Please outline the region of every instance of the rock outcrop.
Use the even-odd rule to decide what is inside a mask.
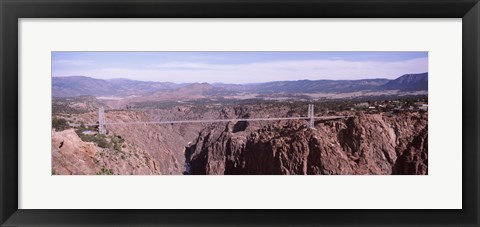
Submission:
[[[262,114],[261,111],[264,106],[259,105],[254,107],[247,106],[243,107],[235,107],[231,108],[223,107],[216,109],[186,106],[177,106],[170,108],[157,109],[125,110],[107,111],[106,118],[107,123],[135,123],[133,124],[113,124],[107,125],[108,135],[120,135],[128,143],[148,153],[156,162],[158,170],[164,175],[179,175],[184,173],[185,169],[185,146],[195,140],[200,132],[206,128],[217,126],[209,123],[193,124],[136,124],[140,122],[147,122],[181,120],[214,119],[224,119],[257,117],[253,114]],[[96,121],[98,117],[96,111],[77,115],[75,120],[92,124]],[[255,123],[238,122],[237,124],[231,125],[231,131],[236,132],[244,131],[249,125],[255,127],[259,125]],[[289,109],[284,107],[282,108],[273,109],[272,116],[283,116]],[[218,126],[223,130],[225,125]]]
[[[111,175],[154,175],[161,174],[158,164],[150,154],[137,147],[125,142],[120,150],[108,148],[102,148],[91,142],[85,142],[80,139],[73,129],[57,132],[52,129],[52,174],[57,175],[93,175],[97,174],[102,175],[106,174]]]
[[[306,129],[305,122],[297,121],[279,121],[259,128],[255,126],[241,124],[214,125],[201,131],[198,137],[190,146],[186,147],[185,157],[189,167],[189,174],[340,174],[344,175],[367,174],[428,174],[428,130],[426,113],[406,112],[393,115],[360,113],[345,120],[323,121],[316,121],[316,130]],[[241,130],[232,130],[236,128]]]

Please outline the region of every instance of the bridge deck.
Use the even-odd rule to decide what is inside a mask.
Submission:
[[[290,117],[286,118],[250,118],[228,119],[217,119],[195,120],[182,120],[160,121],[138,122],[105,122],[105,125],[115,125],[136,124],[166,124],[189,123],[207,123],[226,122],[249,121],[267,121],[290,120],[306,120],[311,119],[308,117]],[[330,120],[343,119],[348,117],[346,116],[323,116],[319,117],[314,117],[314,119],[325,120]],[[99,124],[83,124],[86,126],[96,126]],[[80,126],[80,124],[70,124],[70,126],[76,127]]]

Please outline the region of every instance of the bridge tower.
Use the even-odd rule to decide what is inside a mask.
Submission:
[[[308,107],[308,116],[309,120],[307,124],[307,128],[312,129],[314,129],[315,128],[314,123],[314,106],[313,104],[309,104]]]
[[[99,134],[106,134],[105,119],[104,109],[105,108],[101,107],[99,109],[99,126],[98,128]]]

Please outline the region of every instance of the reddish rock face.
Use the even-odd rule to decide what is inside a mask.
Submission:
[[[413,174],[424,175],[428,174],[428,136],[426,128],[424,131],[415,136],[411,143],[407,147],[401,154],[396,161],[393,170],[393,174]]]
[[[54,174],[96,174],[100,173],[127,174],[168,174],[179,175],[183,173],[194,174],[248,174],[252,175],[317,174],[338,174],[342,175],[361,174],[428,174],[428,116],[426,112],[401,112],[397,114],[371,113],[358,112],[354,117],[350,115],[354,112],[346,111],[338,114],[351,116],[341,120],[315,121],[315,130],[306,128],[306,121],[299,120],[256,122],[240,122],[204,124],[146,125],[109,125],[107,137],[120,136],[125,140],[121,153],[111,148],[101,148],[90,142],[83,142],[73,130],[52,131],[52,166]],[[198,109],[191,107],[177,107],[173,109],[130,111],[109,111],[107,117],[107,122],[140,122],[167,119],[219,119],[281,117],[288,116],[291,109],[284,107],[267,107],[260,105],[229,108],[223,107],[219,111]],[[96,113],[87,113],[74,116],[80,121],[91,122],[96,118]]]
[[[187,147],[185,156],[190,168],[190,174],[330,174],[352,175],[357,174],[428,174],[428,132],[427,121],[428,115],[424,113],[403,113],[392,116],[388,116],[380,114],[365,114],[361,113],[344,120],[316,122],[316,130],[306,129],[304,122],[296,121],[280,121],[260,128],[249,125],[243,131],[235,132],[232,125],[223,128],[218,125],[203,130],[191,146]]]
[[[120,151],[107,148],[102,148],[97,146],[91,142],[83,142],[74,131],[75,130],[71,129],[60,132],[52,131],[52,174],[57,175],[93,175],[97,174],[120,175],[153,175],[162,174],[158,167],[158,162],[148,153],[127,143],[124,144],[124,148]]]
[[[93,143],[83,143],[73,130],[67,130],[60,132],[56,132],[52,129],[52,172],[59,175],[94,174],[97,168],[93,158],[96,154],[97,150]]]

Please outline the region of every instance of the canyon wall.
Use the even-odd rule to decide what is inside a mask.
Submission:
[[[261,126],[242,122],[233,123],[224,125],[218,124],[205,129],[200,132],[197,139],[191,145],[186,147],[185,157],[189,167],[189,174],[315,174],[428,174],[428,140],[427,113],[406,112],[395,115],[359,113],[344,120],[316,121],[315,130],[306,129],[305,121],[281,121]]]
[[[178,175],[183,174],[212,174],[217,175],[228,174],[274,175],[295,174],[340,174],[344,175],[369,174],[416,174],[423,175],[428,174],[428,112],[403,112],[395,114],[358,112],[342,120],[316,120],[314,129],[307,129],[305,120],[187,124],[112,124],[107,126],[109,138],[120,137],[124,140],[122,148],[118,150],[98,147],[95,143],[82,141],[72,129],[59,132],[52,131],[52,164],[54,174],[137,174],[141,175],[156,174]],[[288,108],[280,107],[276,109],[259,106],[224,108],[217,110],[200,111],[187,107],[177,107],[165,110],[123,111],[110,111],[106,114],[108,122],[128,123],[183,119],[222,119],[294,116],[298,114]],[[94,122],[97,116],[93,112],[75,116],[77,120],[88,123]],[[340,113],[346,116],[353,113]]]
[[[122,149],[118,150],[107,148],[102,148],[91,142],[85,142],[80,139],[73,129],[58,132],[52,129],[52,174],[57,175],[139,175],[155,175],[162,174],[159,168],[159,162],[147,152],[126,142],[122,144]]]

